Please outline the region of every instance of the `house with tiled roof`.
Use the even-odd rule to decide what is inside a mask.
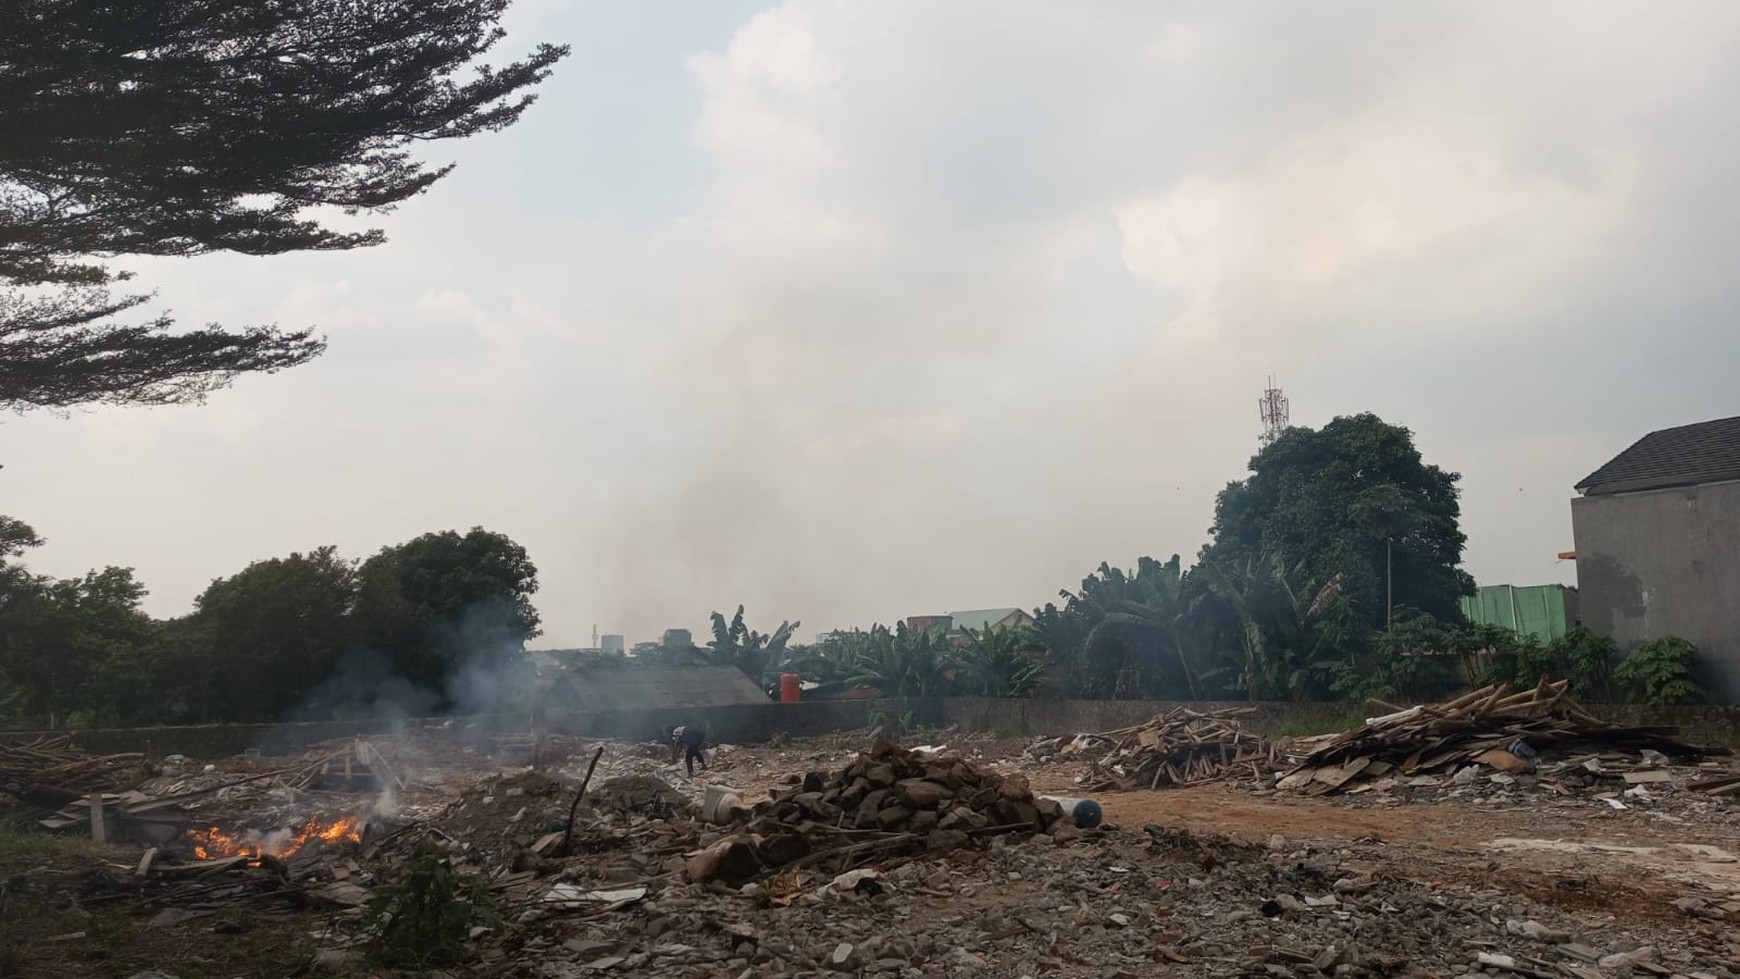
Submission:
[[[1669,634],[1691,640],[1700,650],[1701,681],[1717,700],[1740,703],[1740,416],[1659,430],[1646,435],[1575,484],[1580,495],[1571,502],[1581,616],[1585,627],[1613,638],[1622,649]]]

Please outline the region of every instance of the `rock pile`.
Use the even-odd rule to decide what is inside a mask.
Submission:
[[[691,881],[721,880],[736,884],[798,867],[825,867],[838,874],[868,863],[926,852],[944,853],[972,846],[979,841],[1008,834],[1064,831],[1063,808],[1056,802],[1035,797],[1025,777],[984,770],[956,755],[927,753],[880,742],[836,773],[808,773],[755,807],[743,832],[717,840],[687,856],[686,869]]]
[[[1063,815],[1059,804],[1035,798],[1025,776],[986,771],[953,754],[929,755],[882,742],[833,775],[811,772],[797,785],[778,793],[770,815],[791,826],[814,822],[842,828],[919,834],[960,834],[945,838],[945,849],[964,844],[966,837],[1012,832],[1042,832]]]

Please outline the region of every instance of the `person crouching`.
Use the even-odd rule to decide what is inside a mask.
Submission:
[[[704,756],[705,732],[696,725],[668,726],[664,729],[671,746],[671,763],[675,763],[680,752],[688,775],[693,778],[695,762],[699,761],[703,770],[708,770],[708,765]]]

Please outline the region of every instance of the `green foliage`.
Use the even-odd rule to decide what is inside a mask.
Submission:
[[[453,531],[423,535],[401,545],[385,548],[358,567],[355,606],[358,643],[384,656],[395,674],[425,689],[442,692],[467,660],[498,666],[522,655],[525,642],[539,634],[539,616],[530,599],[537,589],[536,570],[523,547],[505,536],[477,527],[463,535]]]
[[[0,812],[0,857],[25,856],[63,856],[75,853],[90,846],[90,840],[82,838],[51,835],[22,817],[10,812]],[[4,897],[5,885],[0,882],[0,897]]]
[[[1459,568],[1465,538],[1458,525],[1457,475],[1424,463],[1407,429],[1385,423],[1372,414],[1338,417],[1320,430],[1292,427],[1251,460],[1252,476],[1230,485],[1218,496],[1211,542],[1203,551],[1202,563],[1230,566],[1253,555],[1286,555],[1306,580],[1323,583],[1340,576],[1340,593],[1349,599],[1364,629],[1383,627],[1389,600],[1386,585],[1393,567],[1393,604],[1415,608],[1443,622],[1461,622],[1459,598],[1474,591],[1472,579]]]
[[[484,665],[490,678],[512,677],[524,665],[523,642],[536,632],[537,614],[530,604],[536,573],[523,548],[503,536],[486,532],[432,534],[383,551],[359,568],[330,547],[259,562],[209,585],[188,616],[155,622],[139,608],[146,591],[129,569],[109,568],[66,580],[33,575],[19,559],[43,540],[22,521],[0,516],[0,721],[25,725],[114,725],[283,719],[292,714],[359,649],[378,641],[403,680],[421,685],[431,700],[448,690],[461,666]],[[493,709],[473,696],[466,709]],[[512,684],[497,684],[504,699]]]
[[[32,574],[14,558],[43,542],[25,524],[9,520],[0,530],[0,672],[25,692],[14,700],[12,710],[17,715],[51,725],[65,724],[76,715],[91,719],[103,691],[101,667],[111,658],[134,656],[151,642],[154,624],[138,607],[146,592],[129,569],[111,567],[76,578],[58,580]]]
[[[1422,702],[1438,700],[1463,685],[1450,646],[1454,627],[1448,628],[1434,618],[1414,609],[1396,609],[1391,627],[1370,634],[1363,643],[1356,644],[1334,667],[1333,691],[1349,699],[1378,698]]]
[[[783,621],[773,634],[767,635],[749,629],[744,623],[744,607],[740,605],[729,624],[718,611],[712,612],[711,623],[714,638],[710,645],[711,659],[715,664],[736,666],[765,690],[772,691],[786,659],[788,641],[801,622]]]
[[[1353,601],[1344,593],[1344,578],[1338,573],[1319,580],[1301,563],[1290,564],[1278,552],[1266,551],[1237,559],[1215,558],[1199,566],[1208,597],[1203,614],[1219,623],[1218,634],[1235,636],[1239,687],[1252,699],[1301,700],[1327,700],[1336,682],[1338,664],[1357,652],[1357,643],[1370,638],[1362,631]]]
[[[867,633],[854,631],[843,639],[849,650],[849,685],[878,688],[886,697],[943,696],[951,690],[952,649],[945,635],[938,631],[915,630],[902,621],[892,630],[877,624]]]
[[[1644,703],[1658,705],[1696,703],[1705,699],[1704,690],[1695,682],[1693,666],[1697,653],[1695,646],[1683,638],[1667,636],[1637,645],[1613,670],[1613,677]]]
[[[1202,697],[1224,694],[1234,672],[1204,635],[1200,611],[1205,591],[1192,572],[1184,572],[1177,554],[1165,563],[1151,557],[1140,557],[1133,573],[1103,563],[1096,573],[1082,580],[1078,592],[1061,591],[1065,606],[1048,605],[1036,614],[1030,644],[1047,652],[1058,691],[1070,697]]]
[[[398,878],[376,888],[365,908],[365,922],[374,959],[388,967],[421,969],[450,964],[459,958],[475,925],[497,930],[502,926],[487,880],[479,876],[456,873],[447,854],[432,845],[404,866]]]
[[[946,635],[939,631],[916,630],[901,622],[893,630],[879,623],[866,630],[835,632],[816,645],[794,648],[786,668],[819,685],[812,696],[832,696],[860,686],[875,688],[887,697],[938,696],[954,692],[963,667]]]
[[[196,616],[205,630],[200,645],[186,647],[190,654],[183,668],[212,672],[208,694],[227,706],[230,719],[269,720],[281,717],[303,702],[337,665],[341,657],[355,645],[351,609],[357,597],[355,563],[340,558],[332,546],[255,563],[230,578],[215,580],[196,601]]]
[[[1569,678],[1571,695],[1590,702],[1608,702],[1614,699],[1613,672],[1618,650],[1611,639],[1595,635],[1578,626],[1565,636],[1546,643],[1533,636],[1523,635],[1502,626],[1481,624],[1467,626],[1450,636],[1450,646],[1470,663],[1485,657],[1486,665],[1474,676],[1477,683],[1507,682],[1518,689],[1536,686],[1543,678],[1550,681]]]
[[[967,630],[967,642],[960,652],[960,659],[965,673],[963,687],[969,694],[988,697],[1007,698],[1030,696],[1044,677],[1046,663],[1032,652],[1031,642],[1024,630],[1010,627],[992,627],[978,632]]]
[[[8,132],[0,165],[0,405],[62,407],[84,403],[161,404],[195,400],[242,372],[278,370],[308,361],[324,346],[309,330],[285,333],[269,328],[175,330],[167,313],[115,323],[150,297],[146,294],[111,296],[104,287],[132,277],[102,263],[121,255],[190,256],[222,251],[253,255],[366,247],[384,240],[380,230],[326,227],[325,220],[337,211],[378,215],[426,190],[451,170],[412,150],[513,125],[566,48],[542,45],[521,61],[482,61],[501,39],[505,0],[244,3],[168,0],[128,5],[25,1],[0,5],[0,109]]]

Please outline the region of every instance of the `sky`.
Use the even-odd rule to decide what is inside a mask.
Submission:
[[[507,131],[429,150],[456,172],[380,222],[390,242],[361,252],[130,262],[182,322],[320,328],[330,350],[310,366],[242,379],[201,406],[24,414],[0,422],[0,505],[49,539],[30,566],[60,576],[110,564],[136,568],[153,615],[184,614],[208,583],[256,561],[329,544],[357,559],[425,532],[485,525],[524,544],[539,570],[543,647],[588,645],[594,628],[638,641],[743,605],[752,628],[801,618],[800,635],[925,613],[1046,603],[1101,564],[1198,551],[1219,489],[1244,475],[1261,430],[1256,401],[1273,374],[1301,425],[1368,410],[1412,430],[1427,461],[1461,474],[1465,565],[1481,584],[1575,582],[1569,507],[1575,482],[1651,429],[1740,414],[1734,256],[1740,249],[1740,117],[1728,102],[1740,86],[1740,5],[1710,2],[1485,4],[1042,2],[517,0],[502,56],[545,40],[574,46],[521,122]]]

